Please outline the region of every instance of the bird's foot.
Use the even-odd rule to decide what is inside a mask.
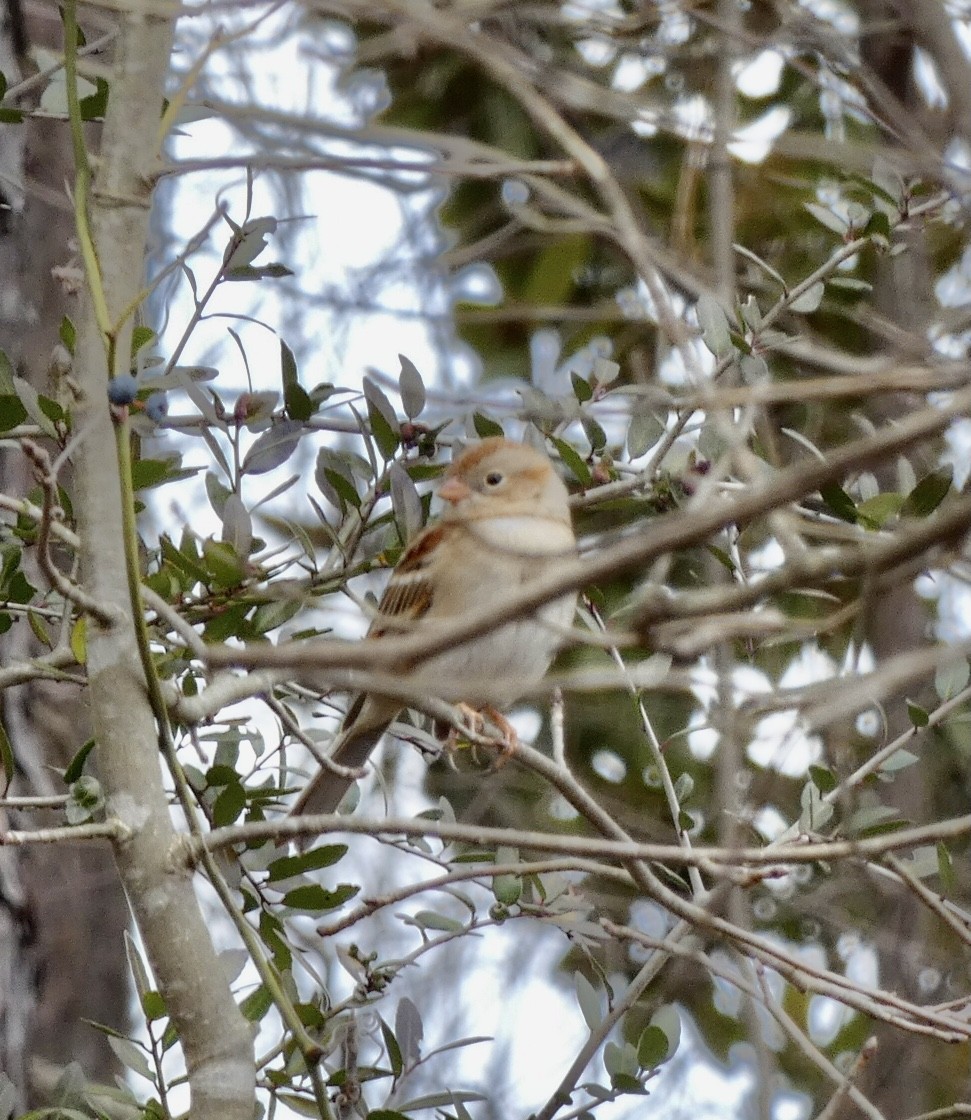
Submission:
[[[493,730],[499,732],[494,768],[498,769],[505,765],[513,755],[519,745],[519,740],[516,730],[503,714],[489,705],[480,711],[464,703],[458,703],[456,707],[460,714],[462,722],[472,736],[478,738]],[[453,727],[449,730],[445,745],[446,751],[454,751],[461,736],[460,729]],[[478,761],[476,754],[476,743],[473,739],[471,744],[473,756]]]
[[[503,714],[493,707],[486,707],[483,713],[488,720],[501,733],[501,737],[498,750],[495,757],[494,766],[497,770],[506,765],[513,756],[520,745],[519,737],[514,726]]]

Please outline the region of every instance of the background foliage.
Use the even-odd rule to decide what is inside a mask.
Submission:
[[[38,828],[27,730],[0,737],[10,791],[8,845],[112,843],[143,941],[127,942],[140,1022],[108,1037],[134,1088],[112,1089],[69,1066],[45,1100],[83,1110],[180,1112],[183,1050],[196,1111],[202,1068],[229,1068],[238,1096],[200,1113],[246,1115],[254,1067],[260,1107],[327,1116],[616,1117],[702,1111],[715,1076],[714,1116],[961,1116],[968,1100],[968,632],[964,621],[967,527],[967,169],[971,122],[965,5],[897,3],[419,4],[256,4],[183,21],[159,113],[178,134],[161,165],[136,154],[136,125],[112,127],[127,97],[122,68],[141,49],[128,15],[65,13],[63,47],[41,80],[7,78],[5,129],[54,114],[74,143],[74,257],[58,279],[73,285],[47,384],[17,353],[0,368],[0,435],[29,478],[1,493],[0,627],[23,643],[0,673],[4,689],[51,679],[54,705],[90,688],[93,732],[76,730],[53,836]],[[360,628],[360,605],[430,513],[430,488],[459,441],[503,432],[545,447],[571,484],[583,561],[565,575],[585,592],[574,641],[545,690],[516,712],[528,748],[497,770],[487,743],[442,761],[427,718],[414,712],[385,751],[353,817],[330,821],[318,846],[294,856],[284,806],[330,739],[349,687],[382,670],[381,654],[336,640]],[[116,254],[140,274],[143,246],[109,224],[149,176],[162,203],[146,289],[117,281]],[[181,842],[160,832],[150,873],[128,800],[154,784],[158,748]],[[165,929],[140,891],[184,871],[203,889],[206,924],[179,944],[180,898]],[[244,1021],[215,1013],[201,983],[228,988],[212,959],[181,968],[209,927]],[[136,619],[120,656],[138,685],[123,704],[104,672],[125,616]],[[95,492],[105,461],[136,524],[104,521]],[[110,730],[146,748],[140,772],[117,765]],[[317,96],[287,105],[297,60]],[[29,1089],[10,1073],[0,1103],[17,1112]],[[128,162],[131,184],[108,189],[110,167]],[[517,1033],[495,1013],[497,1000],[529,1025]],[[193,998],[214,1020],[195,1042]]]

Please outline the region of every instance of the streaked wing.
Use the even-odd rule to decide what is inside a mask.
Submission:
[[[417,537],[401,558],[380,601],[376,615],[369,632],[369,636],[378,637],[389,632],[407,628],[409,624],[421,618],[427,613],[432,601],[432,586],[429,576],[432,557],[443,535],[442,527],[434,527]]]

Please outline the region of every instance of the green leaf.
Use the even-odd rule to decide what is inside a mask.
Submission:
[[[808,772],[810,777],[820,792],[826,793],[837,787],[838,783],[836,777],[830,769],[821,766],[815,765],[809,765]]]
[[[109,95],[109,83],[102,77],[96,77],[96,92],[80,99],[78,104],[82,121],[102,120],[106,112]]]
[[[840,519],[854,524],[857,520],[857,510],[854,501],[844,489],[834,482],[820,487],[820,493],[824,502],[833,514]]]
[[[934,681],[935,689],[939,698],[943,701],[951,699],[966,688],[971,678],[971,668],[967,659],[958,659],[941,665],[936,671]]]
[[[365,376],[363,383],[363,388],[366,400],[368,416],[372,434],[380,454],[386,462],[391,460],[400,444],[400,427],[393,407],[387,397],[374,381]]]
[[[568,442],[552,435],[550,439],[564,463],[583,486],[588,487],[592,485],[592,476],[588,465]]]
[[[131,355],[133,362],[140,349],[155,342],[156,334],[152,328],[142,325],[138,325],[133,328],[131,340]],[[65,340],[64,332],[61,336],[62,341],[73,354],[73,339],[75,335],[74,326],[66,316],[62,322],[62,333],[66,324],[69,328],[69,335],[72,339],[70,346]]]
[[[212,810],[214,826],[220,827],[227,826],[235,822],[245,809],[246,801],[245,789],[238,780],[225,786],[214,802]]]
[[[862,231],[864,235],[875,237],[889,243],[891,239],[891,232],[889,218],[887,214],[880,209],[872,213],[864,226]]]
[[[252,475],[266,473],[284,464],[295,452],[302,436],[307,429],[301,421],[292,418],[274,422],[269,429],[261,434],[248,450],[242,465],[242,472]]]
[[[681,1022],[677,1008],[672,1005],[666,1005],[659,1008],[651,1018],[649,1029],[653,1028],[658,1029],[664,1034],[667,1042],[667,1052],[662,1060],[666,1060],[672,1057],[677,1051],[680,1044],[681,1034]]]
[[[160,993],[156,991],[148,991],[141,998],[141,1005],[143,1013],[148,1022],[156,1022],[168,1016],[167,1009],[164,1001]]]
[[[728,319],[720,303],[710,295],[704,294],[698,300],[696,311],[703,342],[708,350],[717,357],[722,357],[733,350]]]
[[[919,761],[918,756],[903,748],[896,751],[883,762],[879,768],[878,773],[893,773],[910,767]]]
[[[421,499],[414,482],[399,462],[393,462],[388,472],[392,503],[392,509],[400,540],[406,545],[415,537],[422,526],[423,510]]]
[[[403,354],[398,354],[401,367],[399,377],[399,393],[405,415],[412,420],[418,417],[424,409],[426,402],[426,393],[424,383],[420,373],[414,363]]]
[[[496,900],[506,906],[517,904],[522,894],[523,886],[521,876],[507,874],[494,876],[492,882],[492,890]]]
[[[226,271],[242,268],[251,264],[267,248],[267,238],[275,232],[278,224],[274,217],[262,217],[249,220],[241,227],[235,227],[227,215],[223,215],[233,230],[224,254],[224,267]]]
[[[240,1011],[249,1022],[260,1022],[273,1006],[272,997],[264,985],[260,986],[247,996],[240,1005]]]
[[[132,463],[132,483],[135,490],[151,488],[159,485],[169,480],[173,471],[178,471],[180,464],[180,460],[171,458],[161,459],[142,458]]]
[[[258,636],[264,635],[288,622],[303,609],[305,605],[298,597],[291,599],[281,599],[270,602],[261,603],[253,614],[250,621],[253,635]]]
[[[481,439],[496,437],[501,437],[505,434],[502,426],[497,422],[486,416],[480,412],[475,412],[472,418],[473,426],[477,436]]]
[[[42,408],[37,390],[28,381],[14,375],[13,380],[15,391],[30,419],[41,428],[44,433],[53,439],[57,439],[57,430]]]
[[[618,378],[620,371],[620,363],[603,356],[595,358],[592,374],[592,380],[599,386],[605,386],[610,384]]]
[[[637,1055],[640,1066],[646,1070],[652,1070],[661,1064],[668,1057],[668,1040],[663,1030],[655,1026],[648,1026],[642,1033],[637,1045]]]
[[[289,417],[293,420],[305,422],[313,415],[314,405],[309,395],[300,384],[296,363],[293,353],[286,343],[281,339],[280,343],[281,353],[281,373],[284,404]]]
[[[229,543],[208,538],[203,545],[203,559],[206,565],[205,582],[220,588],[237,587],[244,577],[246,570],[244,562]]]
[[[225,273],[225,279],[230,282],[242,282],[254,280],[271,279],[293,276],[294,272],[286,266],[278,262],[274,262],[259,266],[253,265],[235,266]]]
[[[919,728],[927,726],[929,722],[929,714],[926,709],[908,699],[906,702],[907,706],[908,717],[915,728]]]
[[[205,777],[208,788],[224,787],[232,784],[239,784],[239,777],[234,767],[230,762],[213,764],[206,772]]]
[[[5,598],[7,602],[24,605],[31,602],[38,590],[31,585],[22,571],[16,571],[10,578],[6,588]]]
[[[217,517],[222,521],[224,507],[231,493],[229,489],[221,483],[215,474],[210,471],[205,474],[205,487],[210,504]]]
[[[743,380],[746,384],[753,385],[761,384],[769,379],[769,371],[767,363],[761,355],[755,354],[745,354],[739,360],[739,367]]]
[[[67,415],[63,407],[55,400],[49,397],[38,394],[38,404],[41,409],[47,418],[55,422],[66,421]]]
[[[66,314],[61,321],[59,329],[59,339],[71,355],[74,356],[76,343],[76,328],[74,323]],[[133,355],[135,351],[133,333]],[[136,331],[140,329],[148,329],[146,328],[136,328]]]
[[[27,411],[18,396],[14,396],[5,392],[0,398],[0,431],[10,431],[11,428],[15,428],[27,419]]]
[[[854,812],[845,824],[845,828],[848,835],[861,837],[887,831],[891,828],[902,827],[904,823],[900,818],[898,809],[888,805],[875,805]]]
[[[422,910],[405,920],[407,924],[413,925],[420,929],[430,929],[444,932],[457,933],[462,931],[465,927],[461,922],[433,911],[427,910]]]
[[[294,909],[317,912],[328,911],[339,907],[359,893],[360,887],[350,884],[341,884],[333,890],[329,890],[318,884],[312,884],[295,888],[284,895],[282,901],[285,906]]]
[[[589,416],[581,417],[581,425],[590,443],[592,452],[598,452],[603,450],[607,442],[607,436],[603,428],[596,420]]]
[[[819,788],[812,782],[807,782],[801,792],[800,799],[802,810],[799,820],[800,829],[806,831],[816,831],[823,827],[833,814],[833,809],[830,804],[822,800]]]
[[[71,785],[79,780],[82,775],[86,761],[95,746],[95,741],[92,737],[76,753],[68,765],[64,773],[64,780],[67,785]]]
[[[123,1037],[108,1035],[107,1040],[108,1044],[121,1064],[135,1073],[149,1080],[154,1082],[154,1075],[146,1054],[143,1048]]]
[[[879,530],[900,512],[905,499],[901,494],[894,492],[885,492],[877,495],[860,503],[857,509],[857,514],[861,523],[868,528]]]
[[[635,1075],[621,1072],[612,1077],[612,1086],[616,1093],[620,1093],[642,1095],[646,1095],[647,1091]]]
[[[424,1027],[421,1015],[415,1003],[407,997],[403,997],[399,1001],[395,1017],[395,1032],[405,1064],[412,1067],[421,1060],[421,1046],[424,1036]]]
[[[828,229],[842,236],[846,234],[848,227],[846,221],[824,206],[811,202],[806,202],[804,207],[813,217]]]
[[[674,784],[674,789],[675,795],[679,803],[684,804],[690,797],[694,790],[695,786],[694,780],[691,774],[685,771],[678,776]]]
[[[938,872],[941,882],[942,893],[946,895],[952,893],[954,886],[954,880],[953,861],[950,853],[943,841],[938,841],[936,846],[938,865]]]
[[[821,303],[825,289],[823,282],[819,281],[790,303],[790,310],[799,313],[808,314],[816,311]]]
[[[576,373],[571,371],[570,376],[572,385],[577,401],[582,404],[590,400],[594,394],[590,383]]]
[[[9,394],[3,394],[0,398],[0,431],[10,431],[11,428],[15,428],[27,419],[27,411],[21,403],[19,396],[13,396]]]
[[[314,411],[314,404],[308,393],[301,386],[297,385],[288,389],[284,395],[284,399],[286,410],[290,418],[299,421],[305,421],[310,419]]]
[[[403,1071],[404,1066],[400,1047],[391,1029],[379,1015],[379,1021],[393,1076],[397,1079]],[[369,1116],[375,1115],[372,1110]]]
[[[43,620],[39,614],[32,610],[27,611],[28,622],[33,633],[38,640],[52,650],[54,648],[54,644]]]
[[[284,936],[282,923],[273,915],[264,910],[260,915],[259,923],[261,936],[264,943],[271,953],[276,967],[280,972],[291,972],[293,963],[292,952]]]
[[[124,934],[124,948],[129,970],[132,976],[136,993],[140,998],[152,990],[152,985],[149,971],[139,948],[131,934],[126,930]]]
[[[953,467],[946,466],[924,476],[907,496],[901,508],[901,516],[926,517],[936,509],[947,495],[951,488],[953,480]]]
[[[604,1020],[603,1002],[601,994],[591,983],[583,973],[578,971],[574,977],[574,982],[577,999],[581,1012],[586,1023],[591,1032],[597,1031]]]
[[[16,396],[16,390],[14,382],[14,373],[13,368],[7,355],[3,350],[0,350],[0,396]]]
[[[178,548],[164,533],[160,538],[160,547],[163,558],[177,570],[186,574],[191,580],[206,583],[210,578],[210,573],[202,563],[197,541],[192,532],[186,528]]]
[[[341,860],[348,850],[348,846],[344,844],[321,845],[297,856],[282,857],[270,863],[267,869],[269,883],[288,879],[294,876],[332,866]]]
[[[356,488],[352,465],[348,458],[328,448],[321,448],[318,453],[315,470],[315,480],[323,496],[332,504],[342,509],[345,503],[359,509],[361,500]]]

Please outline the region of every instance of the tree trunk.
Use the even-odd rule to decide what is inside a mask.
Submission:
[[[32,1091],[30,1057],[38,1054],[58,1066],[78,1061],[91,1079],[109,1081],[119,1067],[103,1035],[83,1020],[91,1020],[124,1031],[128,1025],[129,988],[122,933],[129,919],[124,897],[105,849],[37,846],[28,849],[0,848],[0,1065],[16,1085],[24,1106],[43,1104],[43,1092]],[[68,284],[55,280],[56,270],[72,268],[74,221],[64,184],[74,176],[67,123],[50,120],[29,120],[20,125],[0,124],[0,160],[7,206],[0,221],[0,345],[15,371],[43,392],[53,394],[48,375],[63,316],[74,316],[77,300]],[[89,735],[86,708],[73,686],[36,681],[0,693],[0,711],[17,758],[16,794],[61,793],[64,788],[54,770],[63,769]],[[39,642],[22,618],[0,640],[0,665],[21,661],[40,652]],[[19,450],[0,451],[0,490],[23,497],[34,486]],[[27,29],[31,42],[61,50],[63,31],[54,5],[36,15]],[[10,5],[5,55],[0,66],[12,87],[21,75],[17,12]],[[36,813],[18,820],[0,819],[0,826],[37,823]],[[39,87],[24,97],[34,103],[41,93]]]

